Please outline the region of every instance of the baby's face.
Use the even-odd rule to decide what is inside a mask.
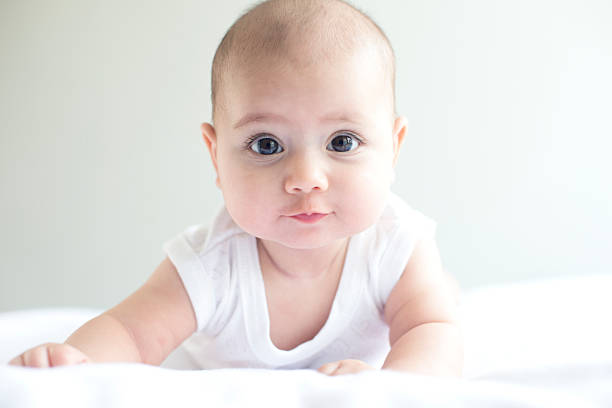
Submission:
[[[217,184],[222,190],[227,210],[239,226],[252,235],[265,240],[271,240],[292,248],[317,248],[362,231],[374,223],[382,212],[392,179],[393,167],[405,129],[405,119],[393,117],[390,87],[382,76],[382,69],[367,55],[358,54],[330,63],[323,63],[300,70],[286,63],[277,65],[273,60],[263,69],[229,75],[223,93],[224,107],[215,120],[215,129],[206,123],[202,127],[218,175]]]

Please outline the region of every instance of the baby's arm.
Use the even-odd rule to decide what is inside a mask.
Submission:
[[[157,268],[145,284],[134,293],[118,305],[86,323],[71,335],[64,344],[47,344],[33,348],[11,360],[10,364],[41,367],[89,362],[140,362],[148,364],[158,365],[196,329],[196,321],[194,312],[183,284],[173,264],[166,258]]]
[[[413,372],[422,374],[460,376],[463,364],[463,340],[457,311],[458,287],[455,282],[443,269],[435,240],[431,238],[422,241],[415,249],[400,279],[390,294],[385,307],[385,319],[390,327],[390,339],[391,349],[383,365],[383,369],[388,369]]]
[[[463,361],[463,341],[457,314],[457,304],[459,288],[453,278],[443,270],[435,239],[422,240],[415,249],[399,280],[388,297],[385,307],[385,319],[391,328],[389,333],[391,348],[382,368],[430,375],[461,376]],[[322,373],[334,376],[376,369],[360,360],[346,359],[325,364],[317,370]]]

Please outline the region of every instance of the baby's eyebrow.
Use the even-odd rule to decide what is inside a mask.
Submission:
[[[287,120],[282,116],[270,113],[249,113],[244,116],[233,125],[233,128],[236,129],[241,127],[249,123],[254,122],[274,121],[281,122],[286,122]]]
[[[283,122],[288,122],[290,121],[280,115],[269,113],[249,113],[244,116],[233,125],[233,128],[236,129],[246,125],[247,124],[253,122],[264,122],[268,121]],[[353,112],[349,113],[345,112],[333,112],[323,116],[320,120],[323,122],[346,122],[359,123],[363,121],[363,115]]]
[[[339,112],[332,112],[322,117],[320,121],[339,122],[345,122],[358,123],[363,122],[364,118],[362,114],[355,112],[346,112],[343,111]]]

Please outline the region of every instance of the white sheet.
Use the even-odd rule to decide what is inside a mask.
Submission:
[[[349,376],[327,377],[309,370],[279,371],[236,369],[201,371],[174,370],[170,367],[186,367],[186,359],[179,348],[162,368],[129,364],[89,365],[42,370],[0,366],[0,407],[48,407],[169,406],[264,406],[347,407],[396,406],[429,407],[433,406],[506,407],[612,407],[612,326],[608,315],[612,308],[612,275],[559,279],[483,288],[467,292],[462,301],[466,350],[465,378],[460,380],[435,378],[382,371]],[[26,347],[48,341],[63,341],[68,334],[86,320],[96,315],[98,311],[74,309],[49,309],[0,313],[0,363],[5,362]]]
[[[580,407],[611,406],[612,396],[606,389],[606,379],[598,374],[594,377],[582,378],[554,375],[558,382],[553,386],[539,376],[522,373],[520,383],[499,380],[447,380],[387,372],[373,372],[349,376],[325,377],[312,371],[279,371],[236,369],[201,371],[179,371],[141,365],[106,364],[95,366],[83,366],[45,370],[24,369],[0,367],[0,407],[145,407],[168,406],[193,407],[207,406],[218,407],[243,406],[290,407],[294,406],[309,407],[429,407],[433,406],[452,407]]]

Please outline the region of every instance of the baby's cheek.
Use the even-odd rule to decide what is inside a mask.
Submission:
[[[275,220],[279,217],[283,202],[277,191],[273,190],[273,185],[267,180],[251,176],[247,176],[235,180],[231,187],[231,191],[224,197],[227,210],[238,225],[249,234],[260,237],[267,235]]]
[[[372,170],[361,173],[359,177],[355,177],[351,187],[351,192],[347,191],[345,196],[348,200],[347,204],[350,206],[353,217],[359,221],[359,228],[364,229],[373,224],[378,218],[384,209],[390,189],[389,175],[375,170]]]
[[[393,171],[392,165],[374,164],[369,166],[363,170],[357,180],[359,181],[358,186],[362,190],[371,194],[379,194],[389,190],[391,184]]]

